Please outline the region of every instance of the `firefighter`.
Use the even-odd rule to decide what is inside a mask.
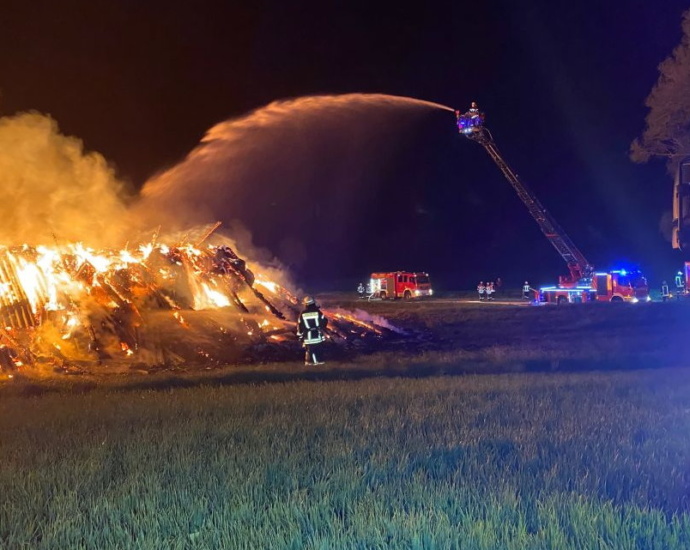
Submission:
[[[522,298],[525,299],[529,300],[530,299],[530,295],[531,289],[529,285],[528,281],[525,281],[522,290]]]
[[[360,298],[364,298],[365,294],[365,290],[366,290],[363,283],[361,282],[360,282],[357,288],[357,291]]]
[[[486,291],[486,287],[483,282],[484,281],[480,281],[477,287],[477,291],[479,296],[479,300],[483,302],[485,295]]]
[[[316,303],[313,297],[307,296],[303,300],[304,309],[299,316],[297,324],[297,336],[305,350],[305,365],[321,365],[326,363],[318,360],[316,353],[320,345],[324,342],[325,338],[324,332],[327,326],[328,321]]]
[[[488,282],[486,286],[486,290],[485,291],[486,295],[486,299],[487,301],[491,301],[495,298],[493,298],[493,294],[495,291],[493,282]]]
[[[480,112],[480,111],[476,102],[471,102],[470,108],[468,111],[466,116],[469,116],[469,126],[480,126],[483,122],[484,118],[484,114]]]
[[[662,301],[665,302],[670,298],[670,294],[668,285],[666,281],[664,281],[666,280],[662,281],[661,290]]]
[[[677,293],[676,295],[678,299],[684,292],[684,286],[683,273],[680,271],[678,271],[675,277],[675,285]]]

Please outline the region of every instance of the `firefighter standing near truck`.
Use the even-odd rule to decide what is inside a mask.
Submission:
[[[307,296],[303,300],[304,309],[300,314],[297,323],[297,336],[305,350],[305,365],[320,365],[326,363],[317,359],[317,351],[326,338],[324,332],[327,326],[328,321],[316,303],[313,297]]]
[[[525,299],[530,299],[530,294],[531,288],[527,280],[525,282],[522,289],[522,298]]]
[[[669,287],[666,281],[664,281],[666,280],[662,281],[661,290],[662,301],[665,302],[669,299],[670,295]]]
[[[360,298],[364,298],[365,296],[365,292],[366,290],[364,285],[361,281],[357,287],[357,291]]]
[[[479,296],[479,300],[482,301],[484,300],[486,290],[486,286],[485,286],[483,281],[480,281],[477,287],[477,291]]]
[[[679,300],[684,291],[684,286],[683,273],[680,271],[678,271],[675,277],[676,296]]]

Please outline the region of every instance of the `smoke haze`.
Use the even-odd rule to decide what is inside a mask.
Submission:
[[[226,233],[230,229],[238,252],[267,265],[276,255],[287,268],[299,268],[312,256],[328,253],[333,268],[338,261],[347,262],[347,252],[353,241],[352,229],[371,203],[384,170],[400,153],[400,144],[414,129],[415,116],[437,109],[453,110],[445,106],[415,99],[379,94],[351,94],[335,96],[315,96],[274,102],[243,117],[215,124],[183,161],[146,182],[138,197],[126,197],[125,187],[100,153],[86,152],[80,139],[61,135],[54,119],[37,113],[26,113],[0,119],[0,176],[5,200],[1,203],[0,245],[43,244],[72,241],[96,247],[117,246],[147,238],[161,226],[161,238],[189,236],[190,228],[220,220]]]
[[[300,266],[327,238],[329,251],[333,252],[335,243],[340,244],[339,252],[346,252],[357,217],[371,201],[382,171],[399,153],[400,142],[405,138],[404,129],[413,130],[414,114],[428,113],[430,109],[453,110],[442,105],[408,98],[378,94],[348,94],[337,96],[316,96],[274,102],[243,117],[219,123],[208,131],[199,145],[182,162],[152,178],[142,189],[141,199],[135,207],[136,215],[167,227],[188,225],[216,219],[227,223],[239,221],[250,230],[257,244],[270,247],[288,266]]]
[[[0,206],[0,244],[10,245],[29,244],[50,244],[55,240],[81,242],[92,246],[115,245],[123,238],[123,224],[126,208],[123,198],[123,184],[117,180],[112,169],[99,153],[84,153],[82,141],[59,134],[56,121],[47,116],[36,113],[25,113],[0,119],[0,180],[3,196]]]

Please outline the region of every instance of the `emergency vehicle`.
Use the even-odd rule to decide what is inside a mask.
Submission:
[[[569,284],[569,280],[562,282],[557,286],[548,286],[540,288],[538,298],[541,303],[554,303],[558,304],[571,303],[580,303],[594,301],[629,302],[650,301],[647,280],[639,271],[615,270],[608,272],[596,272],[590,279],[582,279],[574,286]]]
[[[382,272],[372,273],[370,279],[370,298],[391,299],[396,299],[400,298],[408,300],[415,298],[425,297],[433,295],[433,291],[428,273],[422,272],[416,272],[397,271],[393,272]]]
[[[523,183],[503,158],[498,149],[489,130],[484,125],[485,117],[474,103],[472,107],[465,115],[456,110],[456,115],[458,132],[468,138],[481,144],[512,186],[546,237],[565,261],[569,270],[569,275],[560,277],[558,285],[540,288],[538,297],[540,302],[557,304],[594,301],[627,302],[650,301],[647,279],[638,271],[632,272],[621,270],[606,272],[597,272],[552,216],[543,206],[529,187]],[[690,168],[688,176],[690,182]]]

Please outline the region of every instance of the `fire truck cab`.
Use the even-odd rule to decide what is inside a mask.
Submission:
[[[402,298],[408,300],[433,295],[433,291],[428,273],[422,272],[414,272],[397,271],[393,272],[382,272],[372,273],[370,279],[370,298],[389,299],[395,299]]]
[[[626,302],[635,303],[650,300],[648,284],[645,277],[638,271],[615,270],[610,272],[597,272],[590,278],[580,280],[577,284],[573,285],[563,282],[557,286],[542,287],[539,291],[539,302],[560,304],[569,303],[578,303],[599,301],[604,302]]]

